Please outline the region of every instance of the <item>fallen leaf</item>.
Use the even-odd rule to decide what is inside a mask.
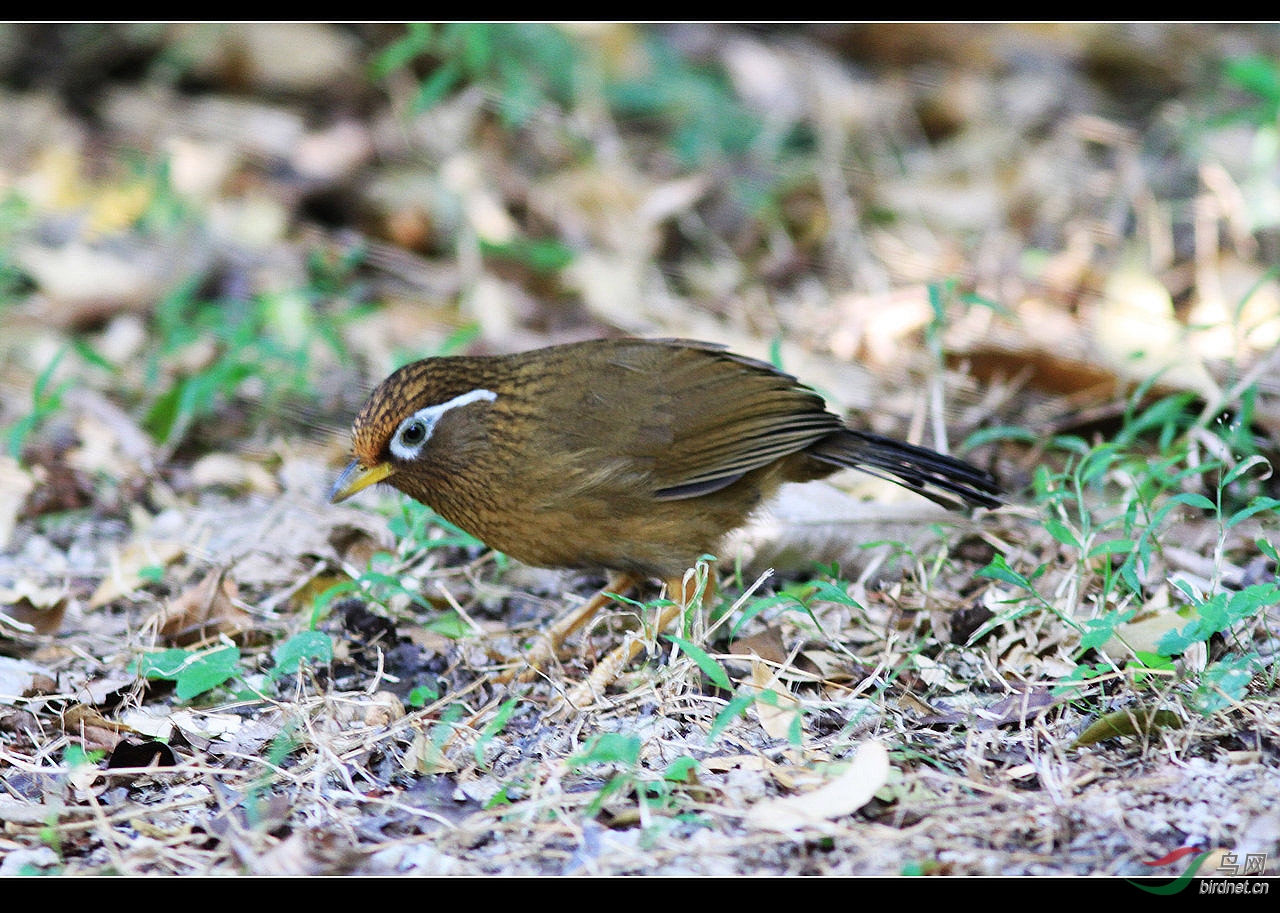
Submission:
[[[1183,725],[1180,717],[1172,711],[1130,707],[1122,710],[1109,713],[1101,717],[1083,731],[1073,744],[1078,747],[1091,745],[1108,738],[1138,735],[1151,735],[1162,729],[1177,729]]]
[[[1158,653],[1157,646],[1166,633],[1182,627],[1188,623],[1188,619],[1173,611],[1159,613],[1143,619],[1116,626],[1113,636],[1102,645],[1101,650],[1107,657],[1118,663],[1131,659],[1135,652]]]
[[[82,704],[76,704],[66,710],[60,717],[59,721],[63,731],[73,738],[78,738],[86,751],[101,750],[109,752],[114,750],[127,733],[131,732],[130,728],[124,724],[108,720],[92,707]]]
[[[0,455],[0,550],[4,550],[8,545],[13,534],[18,514],[34,486],[34,481],[15,459],[7,455]]]
[[[280,487],[269,472],[258,463],[228,453],[211,453],[201,458],[192,466],[191,477],[193,484],[201,488],[218,486],[237,491],[248,491],[270,495],[278,493]]]
[[[224,634],[233,638],[253,628],[253,616],[237,603],[238,589],[236,582],[222,571],[214,571],[206,576],[198,583],[186,589],[146,621],[168,643],[175,646],[187,646]]]
[[[55,633],[60,629],[69,601],[67,590],[63,587],[41,587],[28,579],[20,578],[10,587],[0,587],[0,616],[10,619],[38,634],[46,635]]]
[[[814,828],[825,829],[830,821],[849,815],[865,805],[887,781],[891,769],[887,750],[880,742],[867,742],[860,748],[848,769],[825,785],[804,794],[771,800],[751,808],[746,817],[746,825],[782,832]]]
[[[760,724],[771,737],[777,739],[789,739],[795,729],[799,729],[803,739],[803,728],[797,725],[800,717],[799,701],[787,691],[785,684],[779,682],[774,668],[760,660],[752,659],[752,685],[759,691],[753,707]]]
[[[753,655],[768,662],[780,665],[786,661],[787,653],[782,640],[781,630],[774,626],[769,626],[764,630],[752,635],[734,641],[729,648],[730,654],[743,655]]]
[[[0,656],[0,704],[13,705],[18,695],[26,696],[34,693],[38,683],[42,680],[46,682],[53,678],[53,673],[41,666],[23,659],[5,656]]]
[[[425,775],[454,772],[456,768],[443,753],[437,737],[433,732],[415,724],[412,743],[402,758],[403,769],[412,774]]]
[[[380,691],[371,696],[365,707],[364,724],[369,727],[376,728],[384,728],[405,715],[405,710],[402,702],[394,693],[387,691]]]
[[[153,569],[162,568],[178,558],[184,551],[182,543],[176,538],[162,534],[154,535],[150,531],[139,535],[121,548],[112,556],[111,569],[89,600],[89,608],[99,608],[110,603],[116,599],[136,591],[152,579],[150,575]]]

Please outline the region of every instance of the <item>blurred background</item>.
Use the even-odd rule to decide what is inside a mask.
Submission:
[[[447,351],[505,351],[610,333],[705,337],[778,361],[881,430],[900,434],[919,405],[921,378],[954,368],[947,416],[961,439],[985,421],[1056,433],[1103,420],[1127,387],[1150,380],[1210,398],[1273,349],[1280,332],[1275,266],[1280,248],[1279,29],[1266,25],[551,25],[6,25],[0,32],[0,422],[7,454],[57,471],[60,416],[73,389],[94,390],[137,427],[135,445],[163,464],[300,425],[340,429],[371,384],[408,359]],[[1278,431],[1267,375],[1256,418]],[[74,479],[60,501],[93,495]]]

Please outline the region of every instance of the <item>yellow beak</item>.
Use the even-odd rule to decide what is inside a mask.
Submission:
[[[386,479],[396,470],[390,462],[377,463],[367,468],[358,461],[352,461],[337,478],[330,492],[329,499],[331,503],[338,503],[366,488]]]

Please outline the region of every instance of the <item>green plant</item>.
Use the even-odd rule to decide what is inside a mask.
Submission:
[[[410,691],[406,702],[416,709],[420,709],[439,698],[439,693],[435,690],[426,686],[417,686]]]
[[[655,809],[669,811],[676,806],[681,788],[691,783],[696,773],[697,761],[686,755],[678,758],[669,765],[659,777],[642,769],[640,758],[642,743],[637,736],[618,733],[602,733],[592,738],[582,750],[568,759],[569,767],[576,772],[599,765],[610,767],[613,771],[588,807],[588,815],[597,815],[611,798],[633,792],[638,806],[642,808],[642,812]]]
[[[395,553],[378,552],[370,560],[370,565],[355,578],[337,583],[318,594],[313,602],[311,624],[314,630],[335,600],[346,594],[356,593],[386,608],[399,601],[415,605],[425,610],[436,611],[436,607],[424,597],[416,579],[412,575],[413,570],[431,559],[433,553],[445,548],[462,548],[480,551],[486,549],[482,542],[441,517],[430,508],[408,498],[399,498],[397,502],[398,512],[388,523],[397,544]],[[455,611],[443,611],[425,627],[449,637],[461,637],[471,629]]]
[[[775,137],[765,132],[761,120],[739,101],[725,73],[713,63],[690,62],[659,32],[647,29],[643,35],[643,49],[647,65],[638,71],[639,75],[622,74],[605,84],[605,95],[615,115],[622,119],[636,120],[650,127],[658,126],[667,133],[667,142],[679,162],[686,167],[695,167],[718,159],[740,157],[757,150],[761,158],[773,159],[793,140],[790,136]],[[756,149],[756,143],[768,139],[767,148]]]
[[[308,399],[314,394],[313,348],[321,344],[340,356],[343,349],[333,321],[320,319],[315,307],[317,295],[302,289],[261,295],[249,300],[203,300],[196,295],[199,278],[193,278],[161,299],[155,311],[156,348],[151,352],[144,370],[143,387],[150,392],[142,425],[163,448],[173,450],[197,421],[212,416],[247,392],[265,410],[272,410],[288,399]]]
[[[682,168],[692,169],[723,161],[750,159],[756,166],[738,169],[728,179],[734,195],[756,214],[774,208],[783,175],[772,167],[785,159],[811,152],[814,132],[802,122],[769,127],[738,98],[729,78],[715,59],[690,60],[659,28],[636,26],[627,49],[633,63],[625,68],[613,66],[587,38],[567,27],[533,23],[453,23],[438,25],[417,23],[373,57],[372,76],[383,80],[405,71],[423,75],[409,109],[414,113],[424,112],[463,87],[476,86],[486,93],[507,128],[519,128],[548,105],[566,113],[583,104],[586,92],[598,92],[616,120],[660,138]],[[536,265],[559,264],[568,252],[555,245],[537,252]]]
[[[505,727],[517,707],[518,698],[512,697],[503,702],[499,707],[493,718],[487,723],[474,747],[473,754],[477,765],[483,765],[485,748]]]
[[[241,651],[233,644],[228,643],[197,651],[174,648],[144,654],[130,664],[130,671],[146,678],[176,682],[176,696],[183,701],[188,701],[225,683],[237,674]]]
[[[1187,603],[1182,613],[1189,623],[1165,634],[1151,651],[1129,647],[1133,683],[1142,685],[1151,676],[1168,678],[1177,672],[1171,659],[1217,635],[1231,632],[1280,602],[1280,587],[1273,583],[1253,583],[1233,592],[1222,587],[1220,576],[1230,536],[1245,521],[1280,508],[1280,500],[1258,493],[1251,480],[1270,475],[1270,468],[1241,427],[1242,422],[1213,422],[1210,409],[1198,411],[1190,394],[1173,394],[1138,409],[1145,387],[1132,397],[1123,426],[1111,441],[1090,446],[1078,438],[1061,438],[1053,443],[1068,455],[1066,467],[1058,472],[1041,466],[1033,480],[1035,499],[1043,512],[1043,529],[1078,562],[1074,582],[1056,598],[1045,597],[1037,583],[1050,567],[1045,562],[1024,575],[998,554],[978,575],[1007,584],[1023,595],[1012,599],[1012,608],[987,622],[973,637],[1034,611],[1051,611],[1080,633],[1077,658],[1110,642],[1125,644],[1124,626],[1134,619],[1165,541],[1176,538],[1183,515],[1217,524],[1210,592],[1205,594],[1178,576],[1170,582]],[[1205,714],[1240,700],[1259,661],[1247,642],[1236,641],[1236,653],[1209,665],[1192,685],[1190,704]],[[1062,685],[1082,683],[1112,673],[1114,665],[1082,663]],[[1235,411],[1248,417],[1253,407],[1252,390],[1246,388]],[[1263,555],[1274,556],[1274,545],[1260,537],[1252,545]],[[1094,605],[1092,617],[1076,617],[1085,598]],[[1148,452],[1154,437],[1155,458]]]
[[[1234,120],[1242,120],[1262,128],[1274,130],[1280,115],[1280,63],[1270,56],[1256,55],[1247,55],[1226,59],[1222,65],[1223,77],[1230,86],[1244,93],[1246,101],[1225,117]]]
[[[370,64],[373,77],[382,81],[398,71],[420,67],[426,72],[410,105],[414,114],[430,109],[457,89],[474,84],[486,90],[507,126],[521,126],[543,105],[551,103],[567,106],[576,92],[576,71],[583,58],[579,44],[561,27],[539,23],[454,23],[439,24],[409,23],[404,35],[380,51]]]
[[[9,455],[16,460],[20,458],[24,447],[29,437],[40,425],[61,408],[63,395],[72,384],[71,380],[64,380],[55,385],[52,380],[55,372],[69,349],[62,348],[51,360],[35,381],[32,392],[32,407],[30,412],[20,418],[11,425],[6,436],[6,449]]]
[[[13,241],[14,237],[27,230],[32,208],[28,201],[22,194],[15,192],[0,193],[0,315],[9,306],[25,298],[33,286],[28,276],[14,260],[15,245]]]
[[[322,663],[329,663],[333,657],[333,642],[328,635],[316,630],[305,630],[294,635],[275,647],[272,654],[275,664],[267,675],[270,680],[277,681],[284,676],[298,673],[304,664],[317,660]]]

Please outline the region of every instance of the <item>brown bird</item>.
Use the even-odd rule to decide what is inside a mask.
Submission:
[[[621,339],[566,344],[513,355],[427,358],[397,370],[372,392],[353,425],[353,460],[334,483],[330,498],[335,503],[384,480],[499,551],[533,566],[607,570],[616,575],[610,590],[619,592],[642,578],[660,578],[673,586],[702,554],[716,554],[723,540],[785,483],[816,480],[847,466],[896,482],[949,507],[999,505],[998,488],[991,475],[961,460],[845,425],[815,392],[769,364],[728,352],[715,344],[671,339]],[[562,639],[587,620],[576,613],[552,635]]]

